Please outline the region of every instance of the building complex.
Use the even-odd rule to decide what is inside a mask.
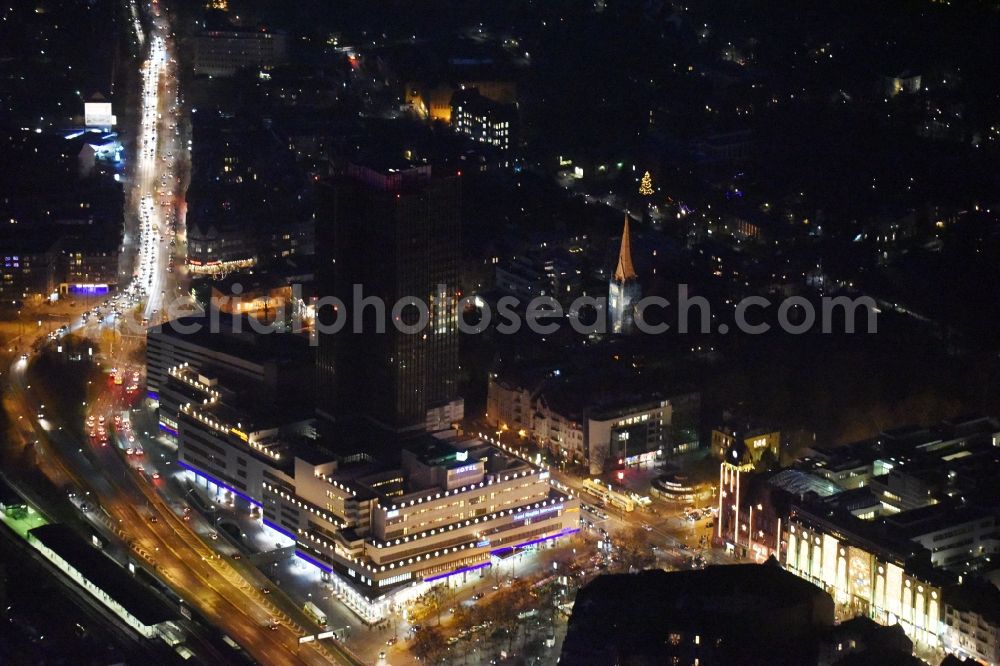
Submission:
[[[997,441],[1000,426],[993,418],[969,417],[946,422],[932,428],[907,428],[884,432],[875,439],[840,448],[811,450],[795,467],[773,472],[759,472],[751,438],[732,438],[720,466],[719,518],[716,527],[716,540],[739,555],[760,561],[773,556],[789,571],[829,591],[842,615],[866,617],[885,625],[899,625],[915,644],[991,662],[1000,645],[995,622],[975,581],[997,581],[997,570],[992,561],[1000,550],[996,525],[995,485],[992,476],[1000,463]]]
[[[488,567],[515,551],[576,532],[579,517],[578,501],[549,485],[548,472],[476,440],[417,433],[376,453],[380,430],[369,427],[371,441],[363,437],[356,448],[330,436],[317,435],[311,419],[293,420],[239,408],[237,394],[189,363],[170,368],[160,394],[161,421],[176,421],[179,462],[194,482],[251,510],[264,524],[294,541],[297,556],[322,569],[346,603],[369,622],[383,616],[400,595],[422,591],[421,584]],[[360,423],[351,429],[366,430]]]
[[[600,474],[612,469],[657,464],[673,456],[697,449],[699,442],[696,428],[700,409],[700,394],[684,390],[667,395],[656,392],[633,394],[614,392],[592,395],[581,387],[587,380],[564,379],[557,370],[539,376],[515,373],[494,373],[489,377],[486,422],[499,430],[513,432],[533,441],[550,452],[556,461],[586,466],[591,474]]]

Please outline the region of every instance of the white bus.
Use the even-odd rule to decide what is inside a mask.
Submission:
[[[632,512],[635,508],[635,500],[625,494],[613,490],[598,480],[587,479],[583,483],[583,490],[587,493],[597,498],[603,503],[614,507],[626,512]]]
[[[608,503],[612,506],[626,512],[632,512],[635,508],[635,502],[629,497],[612,491],[608,500]]]
[[[600,482],[596,480],[586,479],[582,485],[585,492],[601,500],[606,501],[610,492],[608,488]]]
[[[327,625],[327,617],[313,602],[307,601],[304,605],[303,609],[306,615],[323,628]]]

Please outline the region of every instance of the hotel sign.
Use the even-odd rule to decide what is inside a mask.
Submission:
[[[516,519],[526,520],[530,520],[544,514],[559,510],[563,508],[563,504],[557,504],[550,506],[532,510],[519,515]]]

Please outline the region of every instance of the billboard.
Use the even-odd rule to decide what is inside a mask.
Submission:
[[[86,102],[84,117],[86,126],[91,127],[111,127],[114,123],[114,117],[112,113],[112,107],[111,103],[103,102]]]
[[[873,558],[871,554],[860,548],[852,546],[849,549],[848,579],[850,593],[854,596],[863,599],[868,602],[872,602],[873,578]]]

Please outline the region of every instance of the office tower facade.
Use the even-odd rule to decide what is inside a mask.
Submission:
[[[334,296],[345,304],[346,323],[338,333],[319,334],[317,363],[322,390],[320,412],[329,417],[364,416],[394,431],[431,427],[446,413],[452,421],[460,417],[457,311],[460,247],[460,177],[432,175],[430,166],[394,168],[350,165],[344,175],[335,180],[329,193],[330,210],[318,229],[320,296]],[[319,321],[330,324],[338,316],[331,305],[319,307]],[[425,314],[413,302],[426,304]]]

